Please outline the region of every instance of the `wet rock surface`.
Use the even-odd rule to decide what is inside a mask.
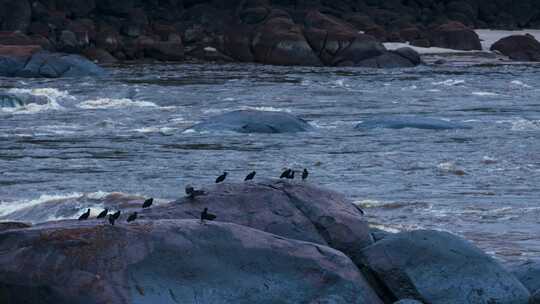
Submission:
[[[65,220],[35,224],[8,222],[0,224],[0,300],[9,303],[249,303],[265,301],[288,303],[308,302],[355,303],[524,303],[535,300],[517,278],[530,289],[536,289],[536,263],[528,263],[517,267],[511,274],[494,260],[466,241],[446,232],[434,231],[418,231],[391,233],[369,227],[361,211],[340,194],[300,181],[263,180],[243,183],[225,183],[204,187],[197,197],[185,197],[173,202],[156,202],[151,208],[141,210],[143,197],[110,194],[101,200],[110,211],[123,210],[114,227],[104,219],[95,219],[95,209],[87,221]],[[50,211],[54,205],[58,214],[74,212],[70,200],[60,200],[39,208]],[[204,207],[217,216],[215,221],[200,222],[199,217]],[[125,219],[134,211],[140,212],[137,220],[128,224]],[[20,219],[40,213],[35,213],[21,210]]]
[[[526,288],[513,276],[494,260],[471,244],[449,233],[436,231],[420,230],[416,231],[398,233],[387,237],[362,251],[367,266],[396,298],[408,298],[417,299],[427,303],[527,303],[530,295]]]
[[[78,55],[57,53],[52,53],[45,51],[41,51],[36,47],[4,47],[0,46],[0,76],[9,77],[53,78],[66,77],[101,77],[107,74],[105,70],[83,57]]]
[[[508,56],[511,59],[521,61],[533,61],[537,62],[540,61],[540,42],[531,35],[526,34],[524,35],[515,35],[503,38],[496,42],[491,48],[491,50],[498,51],[504,55]]]
[[[409,128],[431,130],[441,130],[464,129],[470,128],[470,126],[441,119],[425,117],[405,116],[387,116],[383,117],[377,117],[364,120],[355,127],[356,129],[361,130],[381,128],[394,129],[400,129]]]
[[[382,303],[371,289],[351,260],[343,254],[328,247],[288,239],[230,223],[210,223],[202,224],[197,220],[152,220],[112,226],[90,222],[79,223],[73,221],[41,225],[26,229],[4,231],[0,236],[0,300],[5,303],[248,303],[275,301],[285,303],[312,302],[353,303]]]
[[[195,131],[230,131],[242,133],[290,133],[310,131],[314,129],[310,124],[302,119],[287,113],[279,112],[247,110],[240,110],[227,113],[212,117],[192,127]]]

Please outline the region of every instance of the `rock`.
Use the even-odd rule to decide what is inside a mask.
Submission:
[[[96,47],[101,48],[109,52],[113,53],[119,50],[122,46],[122,41],[119,33],[113,27],[107,26],[101,26],[98,30],[96,34]]]
[[[243,23],[248,24],[256,24],[260,23],[266,19],[270,12],[270,10],[266,7],[258,6],[260,7],[251,7],[247,8],[242,11],[241,11],[239,16]]]
[[[24,102],[17,97],[13,95],[9,94],[0,93],[0,108],[13,108],[20,107],[24,106]],[[2,223],[1,224],[0,222],[0,228]],[[1,227],[0,230],[2,230]]]
[[[393,51],[393,52],[407,59],[414,65],[418,65],[422,63],[421,59],[420,54],[413,49],[409,47],[403,47]]]
[[[390,232],[385,231],[381,229],[370,227],[370,233],[373,238],[374,241],[377,242],[393,234]]]
[[[145,54],[149,57],[154,58],[158,60],[165,61],[182,61],[184,58],[184,47],[180,36],[178,35],[167,41],[158,41],[151,45],[145,48]]]
[[[474,30],[471,29],[459,22],[449,22],[438,27],[431,31],[430,35],[430,42],[431,46],[459,50],[480,50],[482,49],[479,37]]]
[[[4,46],[0,45],[0,76],[5,77],[13,77],[19,71],[23,69],[29,57],[43,49],[39,46]]]
[[[87,0],[83,1],[77,0],[56,0],[56,5],[58,9],[68,12],[75,17],[84,17],[89,15],[96,7],[95,0]]]
[[[8,31],[4,32],[0,32],[0,45],[11,45],[15,46],[32,45],[36,45],[29,36],[19,32],[13,32]]]
[[[208,62],[218,62],[223,63],[228,62],[232,62],[236,61],[232,58],[220,52],[220,51],[213,47],[209,46],[205,47],[199,47],[194,49],[187,54],[190,57],[196,58]]]
[[[427,303],[441,304],[460,303],[466,304],[487,303],[527,303],[529,296],[527,289],[514,277],[493,259],[465,240],[446,232],[422,230],[395,234],[371,245],[363,250],[364,261],[367,266],[396,298],[410,298],[421,299]]]
[[[284,65],[317,66],[321,66],[322,63],[313,51],[303,35],[299,26],[294,24],[292,20],[282,17],[273,18],[265,22],[256,33],[252,41],[252,48],[255,61],[263,64]]]
[[[73,220],[36,226],[22,230],[8,230],[0,233],[0,302],[5,303],[38,303],[47,304],[88,303],[139,303],[143,304],[158,303],[334,303],[382,304],[350,259],[340,252],[324,246],[288,239],[231,223],[212,222],[202,225],[199,220],[139,220],[131,224],[118,223],[115,227],[100,221],[89,221],[81,222]]]
[[[30,34],[35,34],[40,35],[46,38],[50,37],[52,33],[51,29],[49,28],[48,24],[47,24],[43,22],[32,22],[30,25],[28,30]]]
[[[8,230],[21,229],[27,228],[31,227],[31,225],[26,223],[16,222],[0,222],[0,232],[3,232]],[[2,98],[0,94],[0,103]]]
[[[345,253],[354,261],[358,261],[361,249],[369,245],[373,242],[367,223],[359,211],[346,199],[341,195],[331,191],[312,186],[306,183],[297,184],[280,181],[266,181],[257,183],[230,183],[222,184],[202,189],[208,194],[194,199],[185,198],[174,203],[150,210],[142,214],[141,217],[158,219],[167,218],[175,219],[182,218],[198,218],[202,206],[207,207],[212,211],[217,214],[220,221],[231,222],[276,234],[284,237],[307,241],[329,246]]]
[[[442,130],[465,129],[470,129],[471,127],[461,124],[440,119],[424,117],[410,116],[382,116],[384,117],[369,118],[364,120],[355,127],[357,129],[372,129],[379,128],[398,129],[409,128],[433,130]]]
[[[77,37],[73,32],[67,30],[63,30],[65,31],[62,31],[59,39],[60,50],[61,50],[65,52],[74,53],[80,51],[79,44]]]
[[[528,304],[540,304],[540,290],[538,290],[532,294],[529,300]]]
[[[540,42],[531,35],[513,35],[501,39],[491,46],[491,51],[498,51],[513,60],[526,61],[540,61]]]
[[[96,8],[104,13],[119,16],[127,16],[132,9],[134,8],[135,2],[134,0],[95,0],[96,4]]]
[[[110,54],[110,53],[103,49],[95,48],[89,48],[85,50],[84,49],[83,53],[87,58],[93,61],[95,61],[101,64],[112,64],[118,62],[118,60]]]
[[[517,277],[518,280],[532,293],[540,289],[540,260],[536,261],[530,260],[511,268],[512,274]]]
[[[417,300],[411,299],[403,299],[393,303],[394,304],[423,304],[422,302]]]
[[[421,35],[419,29],[415,27],[407,27],[409,28],[404,28],[399,31],[399,33],[400,37],[406,41],[410,42],[414,41],[418,39],[421,39]]]
[[[16,70],[12,76],[21,77],[43,77],[47,78],[70,77],[85,77],[89,76],[94,77],[104,76],[107,74],[104,70],[85,58],[78,55],[70,55],[59,53],[52,53],[44,51],[35,53],[29,58],[27,58],[23,67]]]
[[[319,57],[326,65],[337,66],[354,66],[366,59],[376,57],[383,54],[386,50],[383,45],[370,36],[361,34],[355,31],[353,27],[329,16],[327,16],[317,11],[310,11],[306,17],[305,24],[306,28],[305,33],[310,44]]]
[[[241,110],[223,114],[207,119],[201,123],[195,125],[191,128],[197,131],[232,131],[242,133],[285,133],[310,131],[314,128],[303,120],[290,114],[281,112],[246,110]]]
[[[47,96],[43,96],[35,95],[23,92],[6,92],[4,93],[0,93],[0,107],[13,108],[23,107],[30,104],[44,105],[49,103],[49,99]]]
[[[230,26],[225,30],[224,39],[224,50],[226,54],[235,59],[241,62],[254,62],[255,60],[251,48],[251,41],[254,34],[250,29],[240,26]]]
[[[19,0],[15,1],[11,0],[0,0],[0,31],[20,31],[25,32],[29,26],[31,22],[32,13],[32,9],[28,0]]]
[[[366,59],[359,62],[354,65],[357,66],[372,68],[393,68],[414,67],[415,65],[409,59],[399,54],[394,51],[389,51],[391,52],[386,52],[376,57]]]

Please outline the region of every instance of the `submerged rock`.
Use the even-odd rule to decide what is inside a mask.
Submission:
[[[340,303],[377,304],[382,303],[350,259],[338,251],[316,244],[287,239],[246,227],[228,223],[214,222],[202,224],[197,220],[156,220],[135,222],[131,224],[99,225],[89,222],[72,221],[38,226],[21,230],[12,230],[0,233],[0,303],[40,303],[44,304],[99,303],[149,303],[301,303]]]
[[[529,292],[520,282],[493,259],[468,242],[447,232],[421,230],[419,231],[403,232],[386,237],[363,250],[365,263],[370,269],[396,298],[409,298],[420,299],[424,302],[436,304],[452,304],[456,303],[469,304],[492,303],[527,303],[529,296]]]
[[[381,117],[371,118],[364,120],[355,127],[357,129],[368,129],[383,128],[394,129],[413,128],[417,129],[440,130],[465,129],[469,129],[472,127],[462,124],[448,121],[440,119],[414,116],[387,116]]]
[[[24,107],[24,106],[32,103],[37,104],[47,104],[48,100],[46,96],[37,96],[23,93],[19,94],[5,93],[0,93],[0,108],[13,108]]]
[[[48,78],[71,77],[84,77],[88,76],[93,77],[105,76],[106,72],[101,68],[87,59],[78,55],[73,55],[43,51],[38,46],[0,46],[0,76],[9,77],[31,77],[35,78],[42,77]]]
[[[71,77],[85,77],[90,76],[94,77],[105,76],[106,72],[101,68],[92,62],[82,56],[57,53],[44,52],[40,52],[33,55],[22,70],[16,72],[14,76],[21,77],[43,77],[48,78]]]
[[[212,117],[190,128],[199,131],[232,131],[242,133],[284,133],[303,132],[313,130],[312,126],[304,120],[293,115],[281,112],[246,110],[239,110]]]
[[[25,105],[24,101],[19,98],[16,96],[9,94],[4,94],[0,93],[0,108],[10,108],[21,107]]]

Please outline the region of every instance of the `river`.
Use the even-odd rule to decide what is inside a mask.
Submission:
[[[506,264],[540,255],[540,67],[532,65],[422,66],[413,69],[377,70],[346,68],[306,68],[235,64],[227,65],[195,64],[162,65],[140,64],[107,68],[112,75],[105,80],[87,79],[0,79],[0,91],[15,94],[41,96],[45,103],[0,109],[0,219],[36,222],[61,218],[58,214],[36,218],[20,216],[20,209],[36,208],[45,201],[70,199],[78,211],[88,205],[99,209],[101,198],[112,192],[154,197],[163,202],[182,196],[186,183],[200,186],[210,183],[225,170],[229,172],[228,180],[241,181],[247,173],[256,169],[258,177],[278,177],[284,167],[310,170],[310,181],[343,193],[364,208],[371,224],[391,231],[423,228],[451,231],[472,241]],[[238,109],[251,109],[288,112],[307,120],[316,128],[313,132],[293,134],[238,134],[222,132],[199,133],[189,130],[190,126],[208,117]],[[444,130],[406,129],[383,129],[355,130],[353,126],[366,119],[395,114],[437,118],[468,125],[470,129]]]

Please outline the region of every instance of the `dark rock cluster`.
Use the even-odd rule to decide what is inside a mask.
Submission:
[[[413,45],[446,47],[464,50],[480,49],[479,39],[470,27],[532,27],[540,25],[540,5],[535,1],[520,1],[518,5],[510,1],[450,1],[432,0],[428,1],[410,0],[383,1],[375,0],[305,0],[234,0],[230,1],[192,0],[145,1],[139,0],[1,0],[0,5],[0,31],[19,32],[18,36],[6,38],[0,32],[0,45],[38,45],[47,50],[81,54],[103,63],[113,63],[119,60],[139,60],[147,58],[166,61],[180,61],[187,57],[205,60],[253,62],[286,65],[313,65],[387,67],[417,65],[419,60],[404,56],[404,52],[387,52],[379,41],[410,41]]]
[[[507,1],[394,0],[390,1],[374,0],[171,0],[164,1],[121,0],[0,0],[0,45],[40,46],[43,50],[81,54],[100,63],[113,63],[126,60],[138,60],[181,61],[187,59],[226,62],[252,62],[281,65],[385,67],[410,67],[420,63],[418,56],[411,50],[387,51],[380,42],[408,42],[416,46],[429,47],[433,46],[463,50],[481,50],[480,40],[472,28],[532,28],[540,26],[540,2],[531,0]]]
[[[537,263],[523,265],[511,272],[470,243],[450,233],[426,230],[397,233],[391,233],[369,228],[363,212],[340,194],[302,182],[265,180],[257,182],[233,183],[226,182],[203,188],[200,197],[189,196],[176,201],[140,210],[141,199],[112,194],[104,199],[105,208],[123,211],[116,225],[109,225],[105,219],[67,220],[31,225],[8,223],[0,225],[0,303],[144,303],[356,303],[361,304],[404,303],[457,303],[472,304],[483,303],[520,304],[535,303],[539,277]],[[197,219],[203,207],[218,215],[215,221],[202,222]],[[127,224],[125,218],[133,210],[140,211],[136,221]],[[55,201],[55,208],[73,208],[69,202]]]

